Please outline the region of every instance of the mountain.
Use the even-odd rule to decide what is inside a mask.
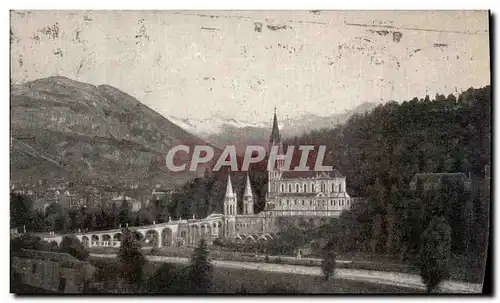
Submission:
[[[281,132],[284,137],[288,137],[299,136],[306,133],[324,128],[333,128],[340,124],[344,124],[353,114],[361,114],[373,110],[378,104],[366,102],[344,113],[337,113],[324,117],[319,116],[312,114],[305,114],[295,118],[287,119],[280,119],[283,121],[280,126]]]
[[[66,182],[112,186],[119,186],[160,184],[167,186],[182,183],[186,180],[195,177],[198,173],[172,173],[165,168],[165,156],[168,150],[178,143],[206,143],[149,108],[131,96],[113,87],[105,85],[96,86],[78,82],[62,77],[49,77],[11,87],[11,146],[10,150],[11,168],[11,182],[24,184],[37,182],[41,180],[51,183]]]
[[[242,145],[256,143],[264,143],[268,140],[271,128],[272,117],[270,114],[269,122],[255,123],[217,116],[206,119],[188,119],[169,116],[169,119],[184,129],[196,135],[221,148],[228,144]],[[324,128],[333,128],[338,124],[344,124],[353,114],[361,114],[370,111],[376,107],[376,103],[365,102],[351,110],[340,114],[333,114],[327,117],[323,117],[312,114],[306,114],[292,118],[283,118],[278,117],[280,130],[281,134],[285,137],[299,136],[305,133]],[[241,149],[238,149],[241,154]]]

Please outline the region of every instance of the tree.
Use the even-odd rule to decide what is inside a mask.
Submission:
[[[151,221],[149,224],[153,223],[151,222],[153,221],[157,221],[155,222],[159,223],[158,219],[157,219],[159,211],[158,212],[159,207],[158,202],[156,198],[150,200],[145,210],[147,214],[147,218]],[[143,209],[142,207],[141,210]]]
[[[88,229],[91,230],[96,230],[97,228],[97,216],[95,212],[93,212],[89,214]]]
[[[168,209],[169,203],[168,196],[163,196],[158,202],[158,211],[156,220],[160,222],[168,222],[168,221],[170,214]]]
[[[110,215],[111,222],[112,228],[118,228],[119,223],[119,215],[120,213],[118,207],[114,201],[111,206]]]
[[[11,227],[22,227],[30,224],[32,214],[33,206],[32,201],[28,198],[22,195],[11,193],[10,196],[10,213],[11,221],[10,223]]]
[[[122,232],[122,238],[121,245],[118,252],[118,258],[122,265],[122,273],[126,281],[138,287],[143,275],[143,265],[147,262],[144,256],[141,251],[140,235],[136,232],[125,228]]]
[[[66,232],[70,230],[71,226],[71,219],[67,211],[63,210],[57,215],[56,215],[54,231],[61,231]]]
[[[428,226],[421,236],[421,245],[417,265],[420,271],[420,275],[429,292],[433,291],[437,288],[441,281],[447,277],[449,268],[451,244],[451,228],[443,217],[433,217]]]
[[[372,254],[376,254],[378,252],[378,248],[380,244],[380,236],[383,231],[382,228],[383,220],[381,214],[376,214],[373,220],[372,234],[371,241],[371,250]]]
[[[122,226],[124,226],[128,223],[129,219],[129,207],[126,198],[125,194],[120,208],[119,221]]]
[[[208,259],[208,249],[205,240],[202,238],[199,243],[199,244],[195,249],[192,255],[189,267],[189,279],[193,288],[195,292],[207,293],[211,285],[212,271],[212,266]]]
[[[329,277],[333,275],[335,269],[336,255],[334,246],[332,242],[329,242],[323,249],[323,258],[321,263],[321,267],[325,280],[329,280]]]
[[[141,208],[137,213],[136,216],[136,220],[135,225],[147,225],[152,224],[153,220],[152,214],[148,212],[145,208]]]
[[[76,231],[81,230],[83,227],[84,221],[84,217],[81,211],[81,209],[70,210],[71,226],[71,228]]]
[[[68,236],[63,237],[59,247],[59,251],[65,253],[67,253],[73,256],[78,259],[84,261],[88,259],[89,253],[86,248],[80,241],[76,236],[72,235]]]

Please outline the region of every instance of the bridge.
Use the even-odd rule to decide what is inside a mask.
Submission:
[[[154,247],[158,247],[188,245],[195,245],[202,237],[206,240],[207,244],[211,244],[216,238],[224,236],[226,231],[224,217],[222,214],[213,214],[203,219],[179,220],[156,224],[141,226],[132,226],[127,229],[138,232],[140,236],[140,240],[144,242],[145,246]],[[114,229],[109,230],[94,231],[60,235],[55,235],[43,237],[43,240],[50,242],[54,241],[59,245],[65,235],[74,235],[87,247],[119,247],[122,239],[122,229]]]

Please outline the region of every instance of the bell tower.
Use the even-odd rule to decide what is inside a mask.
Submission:
[[[268,197],[272,197],[279,192],[279,179],[280,181],[283,170],[285,159],[276,159],[268,169]],[[274,110],[273,122],[270,139],[269,146],[268,155],[270,158],[273,148],[277,151],[276,155],[283,155],[283,147],[279,130],[276,111],[276,107]]]
[[[228,174],[227,184],[226,189],[226,191],[224,199],[224,215],[227,216],[235,216],[237,212],[236,201],[236,196],[233,190],[231,179],[230,175]]]
[[[236,196],[233,189],[230,174],[228,176],[225,196],[224,199],[224,236],[227,238],[234,238],[236,235],[236,225],[237,203]]]

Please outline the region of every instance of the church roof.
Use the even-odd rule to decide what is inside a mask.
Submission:
[[[329,172],[321,171],[284,171],[282,175],[283,180],[284,179],[306,178],[324,178],[328,179],[335,178],[343,178],[344,176],[336,169],[332,169],[334,170]]]
[[[250,182],[249,176],[247,173],[246,184],[244,195],[246,197],[251,197],[253,196]]]
[[[350,196],[345,192],[332,192],[324,193],[318,192],[320,193],[279,193],[278,197],[285,197],[295,198],[293,197],[300,198],[314,197],[329,198],[350,198]]]
[[[310,197],[314,197],[319,193],[281,193],[280,192],[279,197]]]
[[[225,197],[233,197],[235,196],[232,185],[230,174],[228,174],[228,178],[227,183]]]

